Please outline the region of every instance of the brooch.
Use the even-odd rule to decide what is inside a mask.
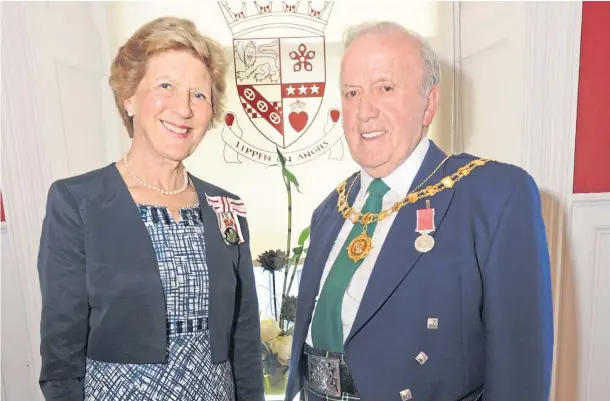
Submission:
[[[246,217],[246,211],[243,201],[221,196],[208,196],[206,193],[206,198],[209,205],[215,211],[221,233],[226,244],[231,245],[236,245],[245,242],[237,216]]]

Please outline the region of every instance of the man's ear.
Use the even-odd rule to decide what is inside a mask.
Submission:
[[[423,121],[423,125],[427,127],[431,124],[436,113],[438,107],[439,97],[439,89],[438,85],[434,85],[427,95],[427,105],[424,114]]]

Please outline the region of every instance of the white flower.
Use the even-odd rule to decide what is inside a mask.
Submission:
[[[281,330],[278,323],[275,319],[271,318],[264,318],[266,319],[261,319],[260,324],[261,337],[261,341],[267,343],[273,340],[281,334]]]
[[[291,335],[287,336],[280,336],[275,339],[270,345],[271,349],[273,353],[277,354],[279,362],[283,365],[288,365],[290,360],[291,353],[292,341],[293,337]]]

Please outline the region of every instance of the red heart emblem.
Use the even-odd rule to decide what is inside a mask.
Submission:
[[[225,114],[225,122],[227,126],[231,127],[235,119],[235,115],[233,113],[229,112]]]
[[[332,121],[335,123],[337,122],[340,116],[340,111],[337,109],[332,109],[330,112],[330,116]]]
[[[308,121],[308,114],[304,111],[294,112],[294,111],[289,114],[289,120],[290,124],[294,130],[298,132],[302,131],[305,127]]]

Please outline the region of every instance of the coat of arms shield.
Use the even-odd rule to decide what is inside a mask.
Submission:
[[[248,17],[244,15],[234,14],[235,20],[230,24],[233,34],[233,54],[236,86],[241,106],[256,129],[270,141],[281,148],[288,148],[296,142],[304,135],[320,110],[326,87],[326,50],[324,32],[326,21],[320,18],[320,12],[308,15],[289,11],[281,12],[267,12],[259,7],[259,15]]]

